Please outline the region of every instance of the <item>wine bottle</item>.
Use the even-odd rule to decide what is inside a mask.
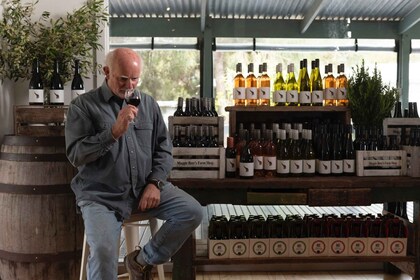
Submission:
[[[217,117],[218,115],[217,110],[216,112],[215,102],[215,98],[211,98],[211,111],[214,117]]]
[[[58,60],[56,60],[55,59],[53,72],[50,85],[50,104],[55,105],[64,105],[64,89],[62,81],[60,74],[60,64]]]
[[[226,164],[226,168],[225,177],[228,178],[232,178],[236,177],[236,172],[237,168],[236,163],[236,150],[234,144],[234,138],[232,137],[227,137],[227,147],[225,153]]]
[[[174,127],[174,137],[172,141],[173,148],[174,147],[181,147],[182,145],[182,143],[180,131],[180,126],[176,125]]]
[[[312,105],[315,106],[322,106],[323,104],[323,85],[321,75],[319,68],[319,59],[316,59],[315,62],[314,76],[313,79],[311,93],[311,97]]]
[[[257,87],[257,79],[254,74],[254,67],[253,63],[249,63],[248,66],[248,74],[245,80],[245,97],[246,95],[245,105],[249,106],[250,105],[257,105],[258,98]]]
[[[282,71],[282,65],[280,62],[276,67],[276,76],[274,84],[273,101],[276,106],[285,106],[286,104],[286,85],[283,78]]]
[[[290,172],[292,176],[298,176],[302,175],[303,171],[303,165],[302,152],[300,147],[298,130],[296,129],[292,129],[292,140],[291,151],[290,168]]]
[[[38,58],[33,60],[32,69],[32,74],[31,79],[29,83],[29,105],[43,105],[44,101],[44,89],[42,80],[42,76],[40,72],[40,67]]]
[[[245,104],[246,97],[245,92],[245,79],[242,73],[242,65],[243,64],[239,63],[236,66],[236,76],[235,76],[233,81],[234,85],[233,92],[234,105],[237,106],[244,106]]]
[[[183,108],[183,99],[182,97],[178,97],[177,108],[175,112],[174,111],[174,116],[182,116],[184,115]]]
[[[182,144],[183,147],[194,147],[195,145],[195,143],[192,134],[192,127],[190,126],[186,126],[185,129],[185,139]]]
[[[215,148],[219,147],[217,136],[214,132],[215,127],[213,126],[208,126],[209,134],[208,139],[209,139],[208,143],[208,147],[212,147]]]
[[[75,61],[75,66],[74,74],[71,85],[71,95],[72,99],[74,99],[80,95],[85,93],[84,83],[82,78],[81,75],[80,62],[77,58]]]
[[[311,176],[315,175],[315,170],[316,158],[312,136],[312,131],[311,129],[307,129],[305,135],[306,133],[306,139],[303,152],[303,175],[306,176]]]
[[[339,133],[339,129],[338,125],[334,125],[333,128],[332,140],[331,161],[331,174],[337,176],[342,175],[343,173],[343,158],[341,136]]]
[[[314,60],[312,60],[311,63],[311,72],[309,76],[309,80],[310,90],[312,93],[312,88],[314,80],[315,70],[316,61]]]
[[[264,165],[263,163],[264,169],[264,173],[266,177],[274,177],[276,173],[276,147],[273,140],[273,131],[271,130],[267,130],[266,133],[266,145],[264,146],[263,157]]]
[[[300,89],[299,96],[299,100],[300,106],[310,106],[311,104],[311,98],[310,83],[307,68],[307,59],[303,59],[302,64],[302,75],[301,77],[299,91]]]
[[[290,174],[290,163],[289,150],[287,146],[286,139],[286,130],[282,129],[279,129],[278,143],[276,149],[276,159],[277,161],[276,166],[276,170],[277,176],[282,177],[291,175]]]
[[[331,173],[331,166],[330,147],[328,139],[330,139],[329,138],[327,134],[327,129],[325,125],[324,124],[321,128],[321,133],[320,135],[321,139],[321,143],[319,151],[319,153],[317,156],[317,170],[320,175],[330,175]]]
[[[185,116],[191,116],[192,104],[191,98],[186,98],[185,106],[185,110],[183,114]]]
[[[267,63],[263,63],[262,66],[262,73],[260,78],[259,93],[259,105],[265,106],[269,106],[270,104],[270,78],[268,74],[267,73]]]
[[[395,103],[394,110],[393,118],[402,118],[402,112],[401,108],[402,104],[400,101],[398,101]]]
[[[352,125],[347,125],[344,148],[344,152],[343,157],[344,158],[343,163],[343,173],[346,175],[354,175],[355,171],[355,152],[353,143],[352,138]]]
[[[249,136],[248,131],[244,130],[245,140],[245,145],[242,149],[240,157],[239,170],[239,174],[240,178],[247,179],[252,179],[254,176],[254,163],[253,154],[252,156],[251,150],[249,146]]]
[[[324,92],[324,106],[334,106],[336,98],[337,92],[336,86],[335,79],[333,75],[333,68],[332,64],[328,64],[328,71],[327,75],[325,79]]]
[[[348,106],[347,87],[348,80],[345,74],[345,69],[344,64],[340,64],[339,66],[338,64],[338,76],[336,80],[337,91],[336,106]]]
[[[288,78],[286,88],[286,99],[287,105],[292,106],[298,106],[299,102],[298,93],[298,85],[295,78],[294,69],[294,65],[292,62],[288,67]]]
[[[254,176],[257,177],[263,177],[264,175],[264,159],[263,148],[261,140],[261,131],[258,129],[250,129],[249,131],[251,136],[249,142],[249,146],[253,157],[254,163]]]

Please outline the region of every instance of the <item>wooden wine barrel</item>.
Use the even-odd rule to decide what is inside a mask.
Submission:
[[[75,199],[69,183],[77,171],[68,161],[65,155],[65,146],[64,137],[38,137],[5,135],[1,148],[0,157],[0,279],[4,280],[31,279],[77,279],[80,267],[81,252],[84,228],[81,216],[76,213]]]

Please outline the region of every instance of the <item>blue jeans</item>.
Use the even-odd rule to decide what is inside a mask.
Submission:
[[[142,251],[144,258],[148,264],[154,265],[161,264],[169,260],[176,252],[195,229],[201,222],[203,214],[202,206],[195,199],[185,192],[169,183],[167,183],[163,188],[161,192],[161,199],[158,207],[142,213],[145,220],[154,217],[165,221],[157,233],[144,247]],[[117,280],[118,258],[119,245],[122,223],[116,217],[115,212],[98,203],[89,201],[80,201],[78,204],[81,209],[85,227],[85,232],[90,249],[87,270],[88,279],[109,280]]]

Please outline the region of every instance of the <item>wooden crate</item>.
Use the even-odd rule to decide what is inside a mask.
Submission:
[[[207,125],[213,127],[213,131],[216,133],[218,141],[219,146],[223,146],[224,140],[224,117],[178,117],[170,116],[168,119],[168,123],[171,140],[174,136],[174,125],[180,126],[181,130],[181,136],[184,137],[185,135],[185,129],[187,126],[194,125],[199,126],[203,125]]]
[[[222,147],[218,148],[173,148],[173,167],[169,177],[174,179],[183,178],[202,178],[221,179],[225,177],[225,149]]]
[[[14,114],[15,128],[14,134],[17,135],[33,136],[37,137],[46,136],[64,136],[64,126],[65,116],[68,110],[68,106],[15,106]]]
[[[406,137],[408,138],[410,134],[410,129],[413,128],[420,126],[420,118],[385,118],[383,122],[383,134],[388,136],[393,135],[397,135],[399,140],[400,135],[401,137],[401,132],[402,128],[406,128]]]
[[[402,150],[396,151],[356,151],[356,172],[357,176],[403,176],[407,175],[407,160],[406,151]]]
[[[411,177],[420,177],[420,147],[416,146],[404,146],[401,148],[407,152],[407,175]]]

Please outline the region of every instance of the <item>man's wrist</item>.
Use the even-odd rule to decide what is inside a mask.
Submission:
[[[154,185],[160,190],[162,190],[164,184],[161,180],[153,178],[152,179],[148,179],[147,183],[149,184],[153,184]]]

